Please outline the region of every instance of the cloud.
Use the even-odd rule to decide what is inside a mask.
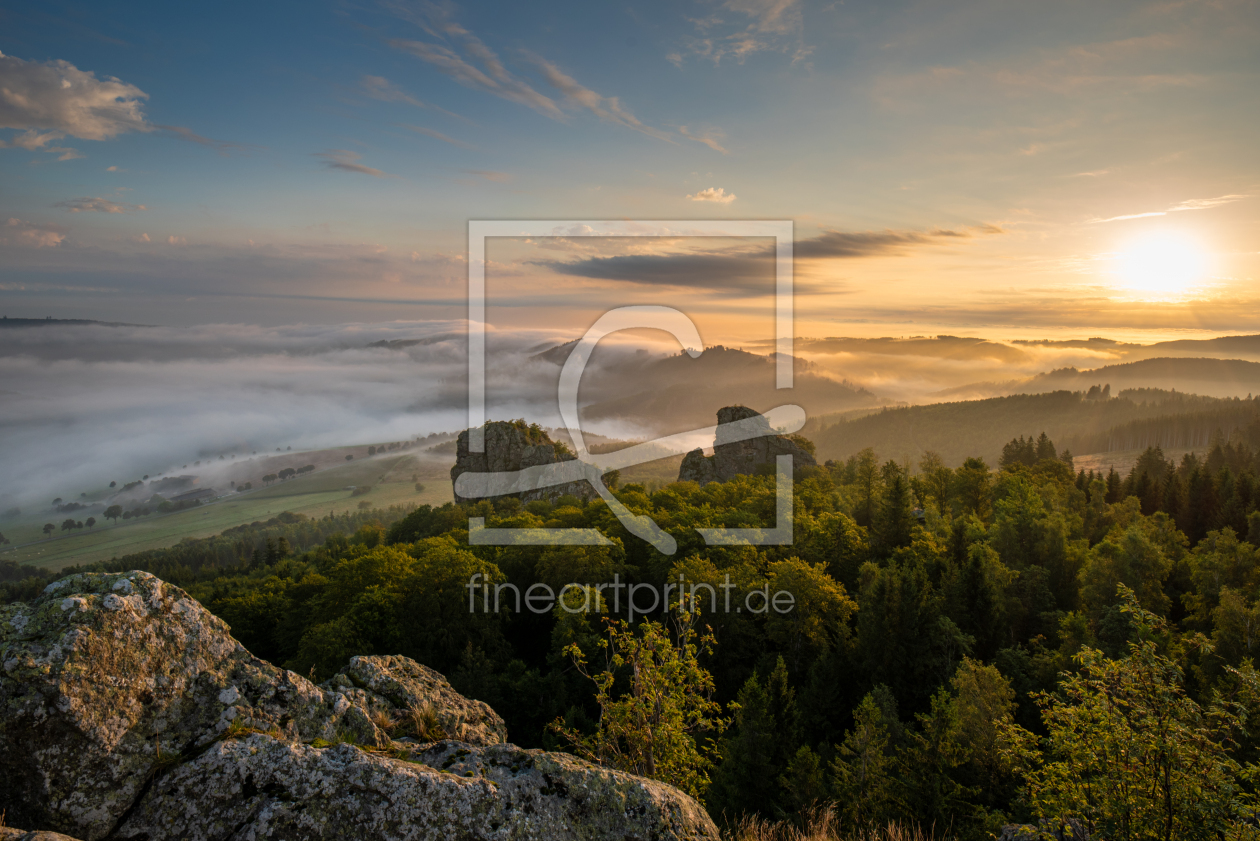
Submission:
[[[564,114],[553,100],[533,88],[529,83],[506,70],[496,54],[469,33],[464,39],[464,46],[471,59],[482,63],[484,70],[476,67],[453,50],[443,45],[403,39],[393,39],[388,42],[390,46],[414,55],[465,86],[491,93],[502,98],[522,104],[553,119],[561,120]]]
[[[174,246],[182,246],[187,244],[186,238],[182,236],[171,235],[167,237],[167,244]],[[147,234],[146,237],[147,242]]]
[[[946,241],[971,238],[977,234],[1001,234],[1004,230],[994,225],[985,225],[973,230],[962,230],[934,229],[926,232],[893,230],[853,232],[827,231],[815,237],[797,241],[794,246],[794,256],[803,259],[851,258],[898,253],[908,246],[939,244]]]
[[[86,156],[74,148],[64,147],[53,147],[51,146],[46,149],[47,152],[57,154],[57,161],[66,161],[83,158]]]
[[[618,97],[605,97],[583,86],[562,71],[553,63],[535,55],[526,53],[528,57],[540,68],[550,84],[556,89],[563,93],[565,102],[588,110],[603,120],[635,130],[657,139],[670,140],[668,134],[644,124],[620,104]]]
[[[155,128],[146,121],[140,102],[150,96],[135,86],[111,77],[98,79],[95,73],[82,71],[65,61],[31,62],[0,53],[0,129],[26,129],[25,140],[14,141],[15,146],[39,139],[39,145],[63,136],[78,137],[82,140],[107,140],[130,131],[151,131]],[[48,135],[30,135],[37,130],[49,131]]]
[[[380,170],[357,163],[362,156],[358,153],[348,150],[333,149],[322,153],[316,153],[315,157],[320,158],[328,168],[364,174],[379,178],[384,177],[392,177]]]
[[[363,75],[360,80],[361,88],[366,95],[376,100],[388,102],[401,102],[422,108],[427,107],[423,102],[391,84],[388,80],[382,77],[369,75]]]
[[[57,161],[66,161],[86,157],[74,148],[52,145],[48,144],[65,137],[65,133],[58,131],[41,132],[35,129],[30,129],[6,141],[0,140],[0,148],[20,148],[32,151],[40,151],[57,155]],[[0,97],[5,94],[0,88]]]
[[[406,124],[396,124],[401,127],[422,135],[430,137],[456,146],[462,148],[472,148],[470,144],[453,138],[429,128]]]
[[[1184,201],[1169,207],[1165,210],[1123,215],[1102,219],[1094,219],[1089,221],[1094,224],[1153,217],[1164,216],[1169,213],[1210,209],[1251,197],[1251,194],[1231,194],[1209,199],[1193,199]]]
[[[152,238],[146,233],[142,233],[134,237],[132,237],[132,241],[139,243],[150,243]]]
[[[57,203],[55,206],[68,209],[71,213],[86,212],[121,213],[145,210],[147,206],[116,202],[100,197],[82,197]]]
[[[1168,209],[1169,212],[1173,212],[1208,209],[1252,197],[1248,194],[1231,194],[1210,199],[1194,200],[1186,200]]]
[[[690,131],[687,126],[678,126],[679,133],[688,139],[705,145],[717,152],[724,154],[729,154],[728,150],[721,146],[718,141],[724,137],[723,133],[718,130],[711,130],[707,131],[702,134],[695,134]]]
[[[126,172],[126,170],[115,165],[116,166],[111,166],[105,169],[108,172]]]
[[[636,117],[615,97],[605,96],[585,87],[546,58],[523,50],[524,57],[539,69],[549,84],[562,95],[561,103],[541,92],[527,79],[508,70],[499,56],[474,34],[452,19],[448,9],[427,2],[418,8],[396,5],[391,8],[400,16],[416,24],[444,44],[404,39],[391,39],[387,43],[424,61],[461,84],[526,106],[552,119],[563,121],[566,116],[561,105],[586,110],[603,120],[670,142],[670,134],[647,125]]]
[[[698,36],[689,42],[688,51],[717,65],[725,58],[731,58],[742,64],[751,54],[768,51],[792,53],[794,63],[808,57],[814,49],[804,44],[804,27],[799,0],[722,0],[719,13],[691,21],[696,25]],[[666,58],[677,66],[682,65],[682,55],[676,51]],[[734,13],[737,17],[733,20],[721,12]]]
[[[0,234],[13,234],[17,239],[17,244],[39,248],[54,248],[65,240],[66,235],[53,226],[39,225],[21,220],[17,218],[9,218],[1,230]],[[2,241],[9,242],[8,236],[4,236]]]
[[[715,290],[735,294],[772,294],[774,275],[773,252],[766,247],[755,245],[715,250],[586,257],[578,260],[534,262],[560,274],[597,280]],[[876,256],[897,256],[911,247],[925,247],[1003,232],[995,226],[986,225],[973,229],[958,230],[936,229],[927,232],[905,231],[825,232],[817,236],[796,241],[793,255],[800,259],[846,259]],[[798,276],[795,287],[800,294],[845,292],[837,286],[810,282]]]
[[[513,176],[507,173],[495,171],[470,169],[463,171],[469,174],[476,175],[493,182],[507,182],[512,180]]]
[[[27,61],[0,53],[0,127],[26,131],[0,145],[47,151],[58,154],[61,161],[84,157],[76,149],[46,146],[51,141],[68,136],[86,140],[108,140],[125,133],[163,131],[182,139],[223,150],[247,148],[240,144],[203,137],[185,127],[156,124],[147,121],[141,106],[148,95],[137,87],[113,77],[97,78],[94,72],[80,70],[65,60]]]
[[[640,254],[590,258],[574,261],[544,263],[558,273],[598,280],[633,283],[637,285],[705,289],[743,296],[756,293],[769,295],[774,293],[774,264],[768,247],[755,250],[661,254]]]
[[[147,95],[137,87],[112,77],[98,79],[94,73],[82,71],[64,60],[27,61],[0,53],[0,128],[27,130],[45,130],[87,140],[105,140],[130,131],[151,132],[155,127],[146,121],[140,105]]]
[[[186,127],[169,125],[154,125],[154,127],[170,134],[177,138],[215,149],[222,154],[232,150],[245,151],[255,147],[245,144],[208,138],[198,134]]]
[[[50,142],[61,139],[65,136],[62,132],[56,131],[40,132],[34,129],[30,129],[23,133],[12,138],[8,142],[0,141],[0,147],[21,148],[32,151],[38,150]]]
[[[688,200],[703,202],[713,202],[728,205],[738,198],[733,194],[727,194],[723,188],[714,188],[710,187],[687,196]]]

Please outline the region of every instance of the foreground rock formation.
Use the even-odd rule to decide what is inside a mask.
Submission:
[[[468,429],[460,433],[457,442],[456,464],[450,470],[453,489],[457,478],[465,472],[489,473],[502,472],[515,472],[524,468],[572,460],[574,456],[559,449],[546,432],[536,427],[530,427],[522,422],[492,421],[484,426],[484,452],[471,453],[468,444]],[[526,502],[536,500],[554,501],[564,495],[572,495],[582,499],[593,499],[597,493],[585,480],[538,489],[518,490],[510,487],[499,497],[514,496]],[[464,498],[455,492],[455,503],[480,500]]]
[[[228,627],[181,590],[143,572],[74,575],[51,584],[38,600],[0,607],[0,806],[10,824],[59,831],[81,839],[188,839],[202,841],[254,838],[453,839],[718,839],[712,820],[693,799],[664,784],[596,766],[565,754],[526,750],[507,744],[504,723],[487,705],[458,696],[440,674],[403,657],[358,657],[322,687],[254,657],[230,636]]]
[[[774,434],[764,416],[747,407],[733,406],[720,409],[717,415],[719,424],[714,445],[714,455],[707,458],[699,447],[685,456],[680,468],[679,481],[693,481],[703,484],[728,481],[738,475],[753,475],[764,470],[774,471],[778,455],[792,455],[794,469],[818,464],[813,455],[789,438]],[[746,440],[731,441],[729,433],[722,425],[745,420],[764,430],[764,435]]]
[[[27,832],[16,828],[0,826],[0,841],[77,841],[71,837],[59,833],[39,831]]]

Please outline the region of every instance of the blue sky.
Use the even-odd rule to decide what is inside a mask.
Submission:
[[[8,4],[0,25],[0,308],[7,313],[182,324],[329,322],[457,318],[463,293],[465,224],[469,218],[790,218],[817,255],[797,265],[811,291],[801,332],[868,335],[908,331],[1259,330],[1260,171],[1257,153],[1260,9],[1254,2],[1058,3],[810,3],[793,0],[686,0],[632,5],[559,3]],[[579,278],[554,264],[593,256],[585,244],[506,244],[491,255],[506,286],[541,303],[512,315],[518,326],[589,321],[590,308],[644,290],[631,279]],[[699,280],[669,294],[717,314],[718,334],[740,334],[726,296]],[[666,238],[646,255],[665,262],[695,252],[696,245]],[[836,233],[864,246],[844,251],[822,247]]]

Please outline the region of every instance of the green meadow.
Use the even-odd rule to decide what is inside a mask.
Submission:
[[[53,570],[173,545],[183,539],[209,537],[232,527],[274,517],[284,511],[315,517],[355,510],[364,502],[368,507],[383,508],[393,505],[440,505],[453,499],[447,463],[410,454],[391,455],[354,461],[180,511],[111,522],[104,521],[98,512],[77,512],[72,515],[43,512],[0,523],[0,530],[12,543],[0,552],[0,558]],[[99,520],[93,529],[78,529],[63,536],[59,526],[68,515],[84,521],[89,514]],[[42,526],[51,521],[58,529],[51,538],[44,537]],[[423,493],[415,490],[416,480],[425,486]],[[371,488],[356,495],[353,489]]]

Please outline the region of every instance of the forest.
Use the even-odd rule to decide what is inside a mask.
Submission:
[[[742,476],[724,484],[616,485],[614,494],[631,512],[650,516],[679,542],[671,557],[627,533],[602,501],[496,502],[374,511],[315,520],[290,515],[212,538],[96,565],[95,569],[146,569],[184,588],[232,626],[234,636],[258,656],[321,681],[358,653],[404,654],[445,673],[458,691],[488,703],[505,718],[513,743],[568,751],[674,783],[700,798],[720,825],[760,820],[796,823],[825,803],[844,827],[907,825],[947,838],[987,839],[1008,824],[1126,839],[1254,837],[1260,679],[1252,665],[1260,634],[1260,454],[1245,437],[1217,437],[1205,454],[1171,462],[1152,446],[1128,475],[1082,473],[1045,433],[1008,442],[997,465],[973,456],[954,469],[932,451],[913,465],[880,458],[872,449],[796,472],[792,545],[707,547],[695,528],[763,526],[774,523],[774,476]],[[680,598],[631,626],[593,586],[615,580],[634,583],[734,586],[733,605],[762,588],[794,594],[792,611],[729,611],[705,598]],[[469,546],[468,517],[499,527],[597,527],[612,546]],[[547,612],[470,610],[469,581],[528,588],[539,583],[580,596]],[[0,570],[4,599],[27,598],[48,580],[32,568]]]

